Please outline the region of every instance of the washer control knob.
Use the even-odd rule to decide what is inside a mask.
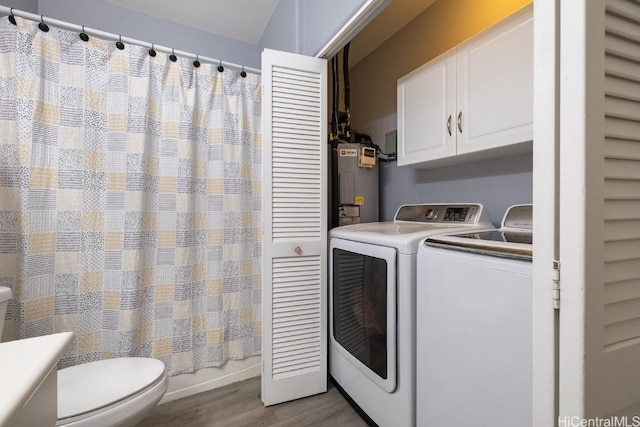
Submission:
[[[302,250],[303,249],[299,246],[298,246],[294,248],[294,252],[297,254],[301,254]]]
[[[429,208],[425,213],[425,219],[430,220],[435,219],[437,215],[435,210]]]

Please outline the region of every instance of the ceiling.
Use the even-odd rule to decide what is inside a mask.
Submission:
[[[102,0],[114,5],[150,15],[158,18],[212,33],[224,37],[255,45],[258,44],[280,0],[190,0],[177,7],[175,0]],[[352,40],[350,48],[350,65],[354,65],[437,0],[392,0],[388,6],[366,27]]]

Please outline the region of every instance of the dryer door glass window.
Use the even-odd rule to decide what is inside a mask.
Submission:
[[[387,368],[387,314],[387,260],[344,250],[337,248],[333,248],[333,335],[335,340],[346,350],[381,378],[386,379],[388,375]]]

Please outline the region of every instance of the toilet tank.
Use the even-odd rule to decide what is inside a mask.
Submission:
[[[8,302],[12,297],[12,292],[10,288],[4,287],[0,287],[0,341],[2,341],[2,336],[4,321],[6,313]]]

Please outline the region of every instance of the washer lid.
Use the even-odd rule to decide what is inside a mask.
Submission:
[[[435,236],[429,237],[424,241],[424,246],[432,246],[452,250],[512,259],[519,259],[527,261],[532,261],[533,254],[532,239],[532,233],[528,232],[517,232],[505,231],[505,229],[501,229],[492,231],[475,233],[467,233]]]
[[[59,370],[57,374],[58,386],[58,419],[73,417],[94,411],[122,400],[148,387],[159,379],[165,373],[165,366],[160,360],[149,358],[116,358],[96,361]]]

